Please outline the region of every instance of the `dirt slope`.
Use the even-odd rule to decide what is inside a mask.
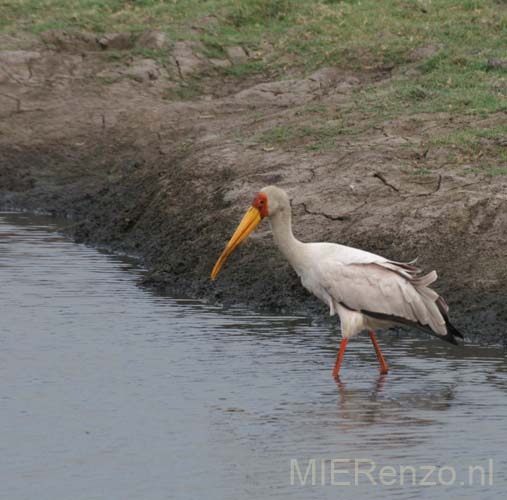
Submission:
[[[280,81],[258,76],[239,81],[221,74],[218,68],[233,64],[232,60],[206,61],[193,44],[179,42],[165,64],[139,56],[113,63],[107,55],[112,46],[117,52],[143,41],[113,34],[100,42],[92,36],[73,37],[53,31],[39,40],[1,39],[0,64],[0,207],[42,209],[72,218],[71,233],[76,239],[139,255],[151,270],[149,282],[173,292],[230,303],[240,302],[287,311],[327,315],[327,309],[308,296],[273,246],[267,223],[230,259],[215,285],[208,280],[211,267],[254,194],[267,183],[287,189],[292,199],[296,235],[305,240],[328,240],[356,246],[399,260],[418,258],[423,269],[438,269],[440,277],[437,287],[450,303],[456,323],[469,337],[486,342],[506,342],[507,222],[507,183],[504,176],[462,175],[448,161],[450,151],[429,145],[427,136],[447,133],[462,126],[445,113],[403,117],[374,126],[360,113],[344,128],[340,112],[365,85],[385,85],[393,75],[383,68],[358,75],[327,67],[311,75]],[[174,94],[190,87],[198,77],[201,94],[190,100],[174,100]],[[327,109],[326,121],[316,123],[314,110]],[[497,117],[480,124],[485,127],[505,117]]]

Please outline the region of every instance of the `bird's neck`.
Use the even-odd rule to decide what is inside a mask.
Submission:
[[[277,212],[274,216],[270,216],[269,220],[275,242],[280,250],[298,274],[302,264],[303,248],[306,245],[293,236],[292,228],[290,208]]]

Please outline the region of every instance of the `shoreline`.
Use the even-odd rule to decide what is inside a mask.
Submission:
[[[507,290],[506,177],[462,172],[460,165],[448,164],[449,149],[433,146],[424,129],[440,136],[463,125],[445,113],[396,118],[378,124],[356,111],[357,128],[338,128],[339,114],[368,86],[389,85],[394,71],[381,68],[358,74],[335,67],[276,81],[265,75],[238,80],[215,73],[201,77],[202,96],[185,100],[165,100],[165,87],[177,77],[164,67],[156,65],[158,77],[140,55],[130,63],[147,78],[127,78],[107,57],[107,52],[48,48],[35,40],[30,48],[0,52],[0,57],[10,71],[0,86],[16,107],[2,111],[0,131],[0,208],[38,209],[71,221],[65,233],[76,241],[138,256],[147,270],[146,285],[225,305],[237,303],[254,309],[303,314],[324,322],[328,309],[307,293],[275,247],[266,222],[230,258],[216,283],[210,283],[209,272],[254,195],[265,185],[276,184],[291,196],[295,234],[303,241],[330,241],[364,249],[398,261],[409,261],[418,256],[424,272],[436,269],[440,277],[435,286],[449,304],[451,321],[474,342],[507,345]],[[111,81],[97,78],[107,70],[121,75]],[[504,117],[493,116],[491,124]],[[311,132],[301,137],[300,130]]]

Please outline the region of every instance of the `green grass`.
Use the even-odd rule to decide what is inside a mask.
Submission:
[[[494,177],[495,176],[502,176],[507,175],[507,166],[495,165],[491,165],[482,170],[484,170],[486,174],[486,175]]]
[[[422,176],[427,176],[432,174],[433,172],[429,169],[425,167],[419,167],[421,168],[417,168],[415,171],[411,172],[413,175]]]
[[[284,145],[292,143],[303,144],[307,150],[315,151],[325,149],[333,148],[336,142],[337,137],[343,135],[353,135],[363,131],[359,128],[351,126],[341,119],[336,119],[332,120],[314,120],[310,123],[279,125],[264,131],[255,138],[255,141],[269,145]]]
[[[485,116],[489,114],[507,110],[507,79],[497,71],[487,71],[480,62],[488,56],[482,55],[470,55],[464,60],[460,59],[458,63],[446,49],[443,54],[434,57],[439,62],[429,70],[413,74],[408,77],[400,76],[393,81],[391,86],[383,90],[372,92],[363,104],[385,116],[397,116],[409,107],[415,113],[425,113],[448,112],[455,115],[468,115]]]
[[[222,54],[224,46],[241,44],[259,52],[269,65],[276,66],[281,56],[291,56],[290,65],[302,66],[310,70],[329,64],[340,64],[363,69],[365,65],[396,64],[405,61],[411,50],[421,45],[438,44],[446,48],[436,60],[425,63],[423,70],[428,74],[441,69],[450,63],[458,69],[461,60],[468,67],[472,54],[479,62],[490,56],[505,56],[505,31],[507,27],[507,4],[491,0],[478,1],[448,0],[348,0],[146,0],[3,0],[0,4],[0,28],[3,32],[28,31],[36,34],[49,29],[62,29],[100,33],[121,31],[140,32],[148,26],[166,31],[173,40],[200,39],[215,55]]]
[[[186,101],[195,99],[201,95],[201,90],[196,84],[192,83],[183,86],[175,87],[167,89],[164,94],[163,98],[170,101],[179,100]]]
[[[256,137],[256,140],[263,143],[271,145],[283,143],[294,140],[300,137],[300,133],[296,126],[292,125],[281,125],[272,128],[268,130],[264,131]]]
[[[97,81],[105,85],[111,85],[119,81],[120,79],[120,77],[103,76],[96,76]]]
[[[485,175],[489,177],[494,177],[503,176],[507,175],[507,166],[503,165],[485,165],[481,166],[477,166],[466,169],[466,173],[480,174]]]
[[[484,128],[470,128],[463,130],[458,130],[447,135],[435,138],[430,142],[434,145],[440,145],[444,146],[452,144],[462,146],[471,146],[481,144],[481,139],[485,139],[494,142],[502,142],[507,145],[507,125],[499,125],[494,127]]]
[[[263,62],[259,60],[253,60],[242,63],[237,63],[228,67],[219,69],[223,74],[240,78],[259,73],[265,70],[265,66]]]
[[[487,63],[490,58],[507,59],[507,2],[501,0],[159,0],[0,0],[0,33],[15,33],[21,31],[38,34],[51,28],[99,33],[128,31],[135,35],[148,27],[166,32],[170,40],[198,40],[202,42],[204,55],[211,58],[224,58],[228,46],[241,45],[255,56],[248,61],[219,70],[231,76],[243,79],[261,71],[282,78],[291,70],[307,73],[324,66],[336,66],[361,72],[410,64],[411,72],[398,72],[385,84],[362,88],[341,111],[346,118],[361,113],[363,120],[377,123],[408,114],[445,112],[457,117],[485,117],[507,110],[507,70],[491,69]],[[265,143],[275,143],[308,139],[306,147],[318,149],[332,143],[333,138],[349,129],[346,123],[339,126],[294,126],[266,131],[261,137]],[[431,45],[440,48],[434,56],[419,62],[412,62],[410,56],[414,49]],[[477,133],[471,131],[448,138],[449,144],[475,140]],[[134,53],[164,61],[168,51],[143,51],[136,47]],[[192,98],[195,88],[169,92],[171,98]],[[322,120],[328,118],[325,110],[308,109],[299,111],[305,115],[315,114]],[[122,55],[110,53],[106,56],[121,62]]]

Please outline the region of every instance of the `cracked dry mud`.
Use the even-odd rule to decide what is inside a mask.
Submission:
[[[338,133],[329,147],[311,149],[305,136],[266,145],[263,136],[278,127],[304,127],[313,122],[311,110],[315,105],[335,113],[323,126],[334,127],[343,107],[350,103],[352,95],[366,85],[382,85],[393,76],[383,69],[359,74],[328,67],[310,75],[275,81],[259,76],[236,80],[215,69],[234,64],[240,50],[232,51],[227,60],[206,60],[195,43],[178,42],[164,65],[151,59],[133,56],[119,62],[106,57],[111,46],[120,51],[141,42],[128,37],[97,38],[50,32],[40,40],[2,37],[0,56],[0,207],[40,209],[71,218],[69,233],[77,239],[140,256],[150,270],[146,282],[175,293],[229,303],[242,303],[289,312],[310,312],[322,319],[328,310],[303,290],[293,272],[277,252],[266,223],[232,256],[215,284],[209,281],[209,271],[253,195],[266,184],[275,184],[287,190],[292,200],[295,233],[303,240],[327,240],[360,247],[399,261],[418,257],[421,268],[439,270],[438,288],[450,303],[453,320],[471,340],[505,343],[507,262],[507,184],[504,176],[466,175],[453,165],[445,148],[428,146],[428,132],[445,134],[465,125],[445,113],[404,117],[373,126],[365,125],[355,133]],[[187,101],[167,99],[169,90],[182,88],[198,76],[202,95]],[[163,45],[167,41],[155,33],[145,37],[145,43]],[[428,175],[414,175],[414,169],[424,168]],[[483,127],[501,118],[483,119]],[[360,112],[354,118],[364,125]]]

